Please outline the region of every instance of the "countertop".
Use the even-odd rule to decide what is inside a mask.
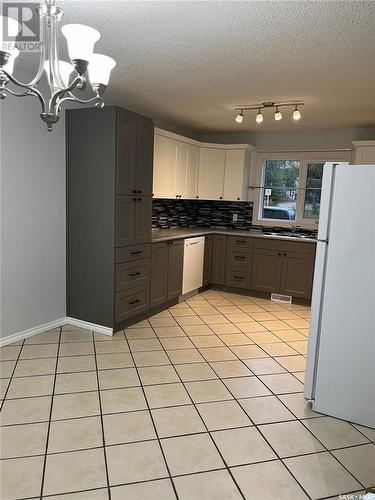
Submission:
[[[221,234],[235,236],[259,238],[272,239],[291,241],[291,240],[309,243],[316,243],[316,239],[311,237],[303,238],[297,236],[275,235],[271,235],[265,234],[260,231],[252,230],[246,230],[226,229],[215,227],[196,227],[190,228],[155,229],[152,230],[152,242],[160,242],[170,240],[183,239],[191,237],[213,234]]]

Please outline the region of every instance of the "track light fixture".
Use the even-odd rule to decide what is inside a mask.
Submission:
[[[242,123],[244,117],[243,116],[243,110],[240,110],[235,119],[236,122],[238,123]]]
[[[264,103],[252,105],[240,107],[236,107],[235,109],[238,113],[235,119],[237,123],[242,123],[244,118],[244,111],[254,110],[258,110],[256,117],[256,122],[259,124],[263,122],[263,117],[262,110],[268,108],[275,109],[274,120],[279,121],[284,117],[279,109],[281,107],[294,107],[293,116],[293,121],[299,121],[301,118],[301,113],[299,107],[304,105],[306,103],[300,102],[262,102]]]

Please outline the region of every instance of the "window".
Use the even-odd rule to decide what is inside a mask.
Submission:
[[[344,162],[350,160],[350,151],[340,151],[339,152],[317,153],[262,153],[257,155],[257,164],[252,176],[254,200],[253,223],[266,226],[288,226],[294,224],[310,229],[317,229],[320,207],[323,171],[325,162]]]
[[[295,220],[296,212],[297,192],[299,180],[299,170],[300,162],[293,160],[266,160],[264,170],[263,204],[263,209],[262,218],[269,219]]]

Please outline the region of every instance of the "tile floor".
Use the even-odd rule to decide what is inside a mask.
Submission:
[[[232,500],[244,498],[251,500],[286,500],[336,498],[341,494],[362,491],[375,482],[375,430],[315,413],[302,396],[310,309],[297,305],[283,306],[268,300],[209,290],[111,337],[103,336],[69,326],[32,337],[1,349],[1,499],[120,500]]]

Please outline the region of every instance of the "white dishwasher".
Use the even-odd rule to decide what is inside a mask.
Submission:
[[[204,236],[200,237],[195,237],[184,239],[184,254],[183,277],[182,293],[183,295],[201,287],[203,282],[204,245]]]

